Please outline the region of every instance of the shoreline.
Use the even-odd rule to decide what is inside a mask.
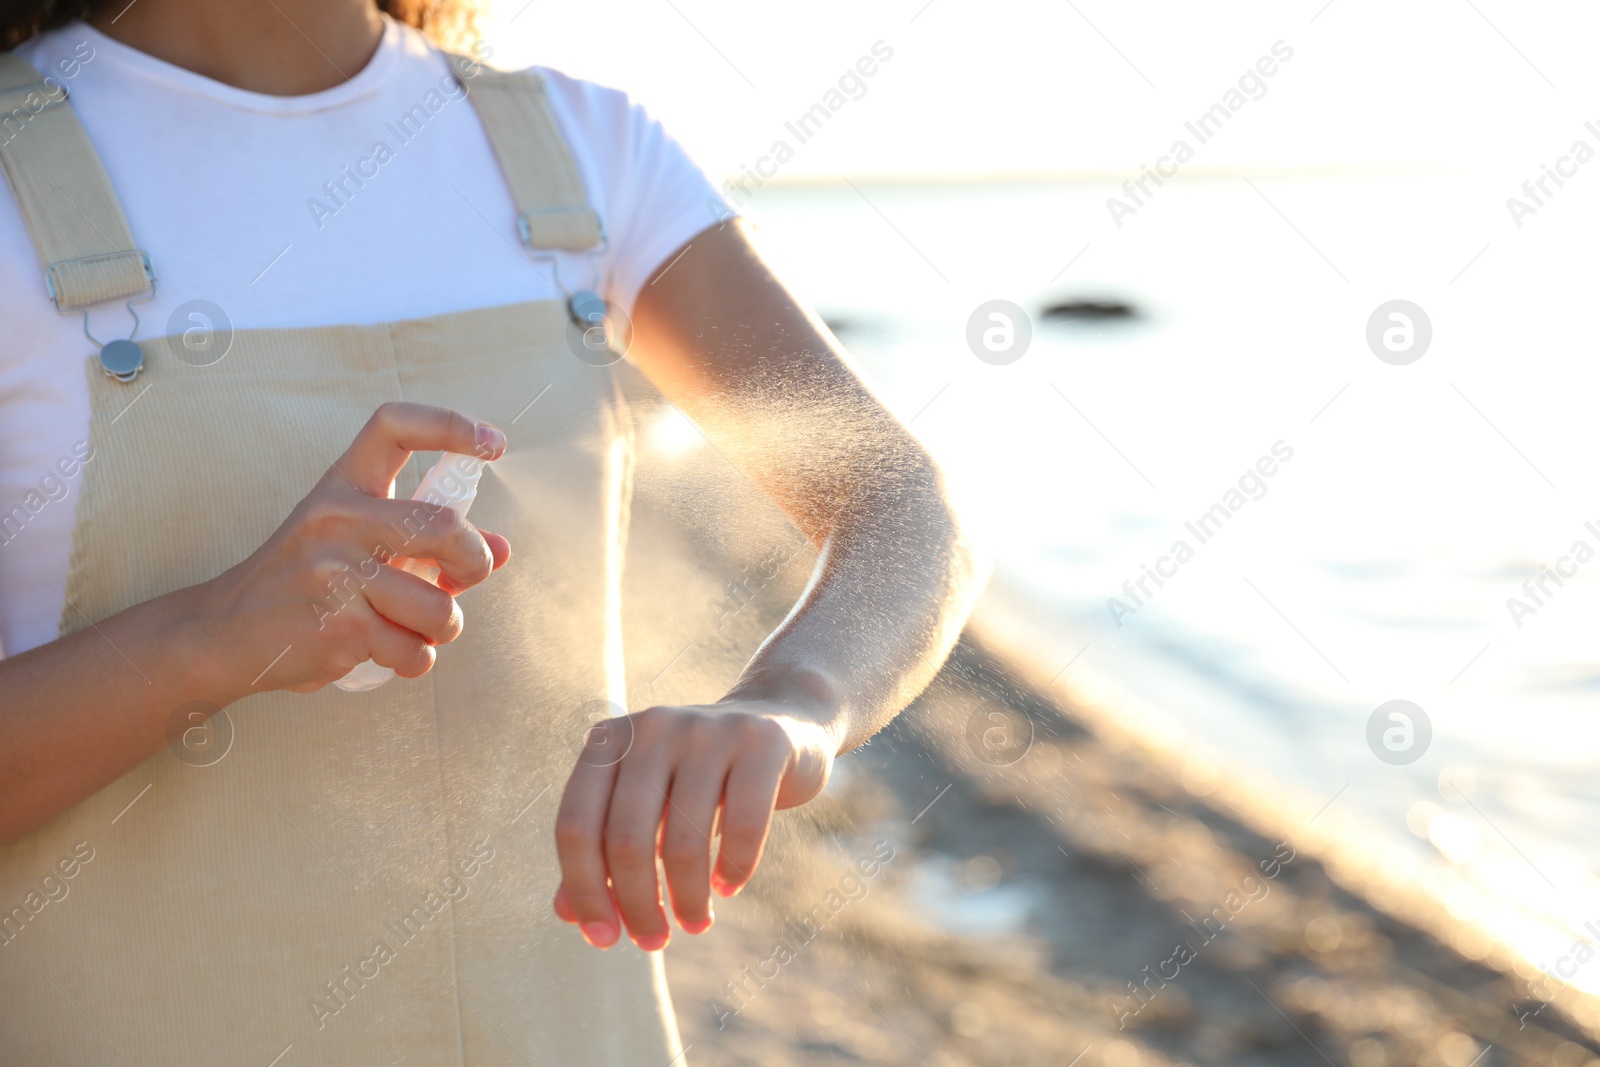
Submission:
[[[1600,998],[1567,984],[1544,971],[1491,929],[1454,917],[1439,897],[1395,871],[1408,865],[1362,838],[1357,824],[1342,827],[1337,817],[1315,825],[1338,796],[1324,804],[1283,796],[1273,785],[1236,766],[1220,772],[1197,757],[1188,739],[1143,729],[1093,695],[1064,682],[1052,687],[1047,672],[1048,636],[1027,622],[1016,598],[1001,588],[991,588],[969,629],[978,641],[1023,682],[1042,693],[1056,688],[1062,701],[1093,730],[1127,745],[1138,747],[1208,799],[1266,836],[1292,836],[1303,843],[1303,851],[1319,860],[1341,886],[1376,909],[1429,934],[1461,955],[1462,960],[1490,967],[1523,982],[1531,1000],[1553,1004],[1591,1041],[1600,1042]]]

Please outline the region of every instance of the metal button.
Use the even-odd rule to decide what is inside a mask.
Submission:
[[[568,302],[569,313],[576,324],[584,329],[601,325],[606,321],[607,305],[603,298],[591,290],[581,289],[572,294]]]
[[[113,340],[103,346],[100,353],[100,361],[106,374],[123,382],[132,382],[142,369],[143,355],[138,344],[130,340]]]

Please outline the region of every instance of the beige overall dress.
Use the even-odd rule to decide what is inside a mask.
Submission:
[[[176,338],[139,339],[144,367],[131,382],[106,375],[96,353],[88,357],[93,459],[84,467],[61,630],[70,633],[145,599],[214,577],[263,543],[382,402],[399,399],[449,406],[507,430],[509,453],[486,473],[471,519],[511,539],[512,563],[462,598],[468,626],[428,675],[355,695],[329,687],[311,696],[261,691],[199,726],[192,708],[173,708],[172,747],[19,842],[0,848],[0,1064],[304,1067],[308,1065],[617,1065],[663,1067],[684,1062],[659,960],[625,944],[599,953],[550,913],[558,876],[551,824],[564,783],[596,710],[623,706],[618,575],[632,456],[630,427],[611,370],[583,359],[563,300],[535,301],[381,325],[238,331],[222,359],[207,363]],[[145,260],[65,93],[12,55],[0,56],[0,111],[17,125],[0,154],[50,282],[38,294],[66,311],[115,298],[109,309],[148,290]],[[580,251],[600,244],[600,227],[535,76],[476,69],[453,59],[500,160],[530,248]],[[434,456],[414,456],[395,488],[407,497]],[[259,648],[262,690],[282,648]],[[129,662],[125,682],[131,692],[152,666]]]

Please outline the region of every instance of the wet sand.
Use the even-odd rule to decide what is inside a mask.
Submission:
[[[1505,955],[1479,943],[1420,894],[1331,849],[1305,812],[1284,810],[1246,785],[1196,776],[1181,756],[1121,734],[1105,710],[1072,703],[1052,688],[996,596],[931,689],[868,746],[840,760],[836,779],[814,803],[782,815],[761,871],[738,899],[718,902],[716,926],[700,938],[677,933],[665,956],[689,1063],[702,1067],[857,1063],[954,1065],[1394,1067],[1600,1067],[1595,1006],[1568,991],[1544,1005]],[[814,555],[708,448],[669,459],[642,448],[625,606],[633,705],[714,700],[796,596]],[[647,389],[631,389],[645,430],[656,411]]]

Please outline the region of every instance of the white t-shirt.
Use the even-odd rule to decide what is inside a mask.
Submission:
[[[393,321],[561,295],[521,253],[511,196],[480,123],[437,49],[418,32],[387,19],[381,43],[368,65],[347,82],[316,94],[281,98],[240,90],[153,58],[78,22],[23,44],[18,53],[69,87],[72,103],[118,192],[136,244],[149,253],[160,285],[154,302],[136,305],[142,340],[182,331],[189,323],[168,324],[178,305],[201,298],[221,308],[235,329],[308,327]],[[48,298],[39,261],[8,189],[0,194],[0,655],[18,653],[56,638],[90,416],[83,358],[93,352],[78,316],[58,317]],[[658,122],[622,93],[543,69],[553,109],[609,237],[609,252],[591,262],[583,253],[559,255],[560,277],[569,289],[587,285],[628,312],[642,286],[667,257],[732,207]],[[132,322],[120,301],[91,308],[91,330],[99,341],[128,336]],[[371,158],[379,140],[392,150],[375,175],[333,197],[326,187]],[[404,140],[390,128],[432,93],[436,111]]]

